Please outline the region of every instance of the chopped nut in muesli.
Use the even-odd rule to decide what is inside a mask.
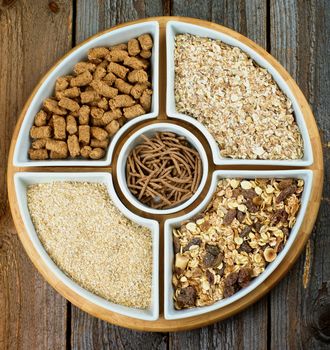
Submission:
[[[195,219],[182,223],[181,227],[173,229],[173,237],[175,257],[172,280],[175,291],[174,295],[175,307],[179,309],[210,305],[217,301],[229,297],[249,284],[252,279],[260,275],[269,263],[274,261],[286,243],[291,230],[296,221],[296,217],[301,203],[301,197],[304,187],[304,181],[300,179],[249,179],[243,180],[232,178],[230,179],[221,179],[218,184],[216,192],[206,210]]]
[[[280,89],[269,72],[255,63],[247,54],[237,47],[233,47],[220,41],[187,34],[176,35],[175,46],[175,99],[177,111],[192,116],[206,126],[219,145],[221,156],[226,157],[244,159],[271,159],[275,160],[294,159],[301,159],[303,155],[303,141],[294,117],[291,101]]]

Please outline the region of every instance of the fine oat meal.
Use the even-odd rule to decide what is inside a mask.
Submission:
[[[188,34],[176,35],[175,44],[175,99],[177,111],[192,116],[206,126],[219,145],[221,156],[226,157],[244,159],[270,159],[274,160],[299,159],[303,157],[303,141],[298,127],[295,120],[291,102],[288,98],[280,89],[268,71],[255,63],[250,57],[237,47],[233,47],[220,41]]]
[[[105,47],[97,47],[89,49],[87,61],[75,63],[72,74],[60,77],[56,80],[54,96],[44,100],[42,108],[35,116],[33,125],[30,130],[31,146],[28,157],[32,160],[85,158],[94,160],[103,158],[112,136],[129,120],[150,112],[152,97],[150,67],[153,42],[150,34],[143,34],[137,38],[109,48]]]
[[[201,160],[198,152],[189,144],[184,136],[180,136],[171,132],[159,132],[150,138],[145,135],[141,135],[143,142],[134,147],[128,157],[126,165],[126,178],[128,187],[131,192],[138,200],[152,208],[161,209],[166,209],[174,207],[186,201],[193,196],[199,186],[203,170]]]
[[[181,227],[173,229],[173,235],[175,259],[173,269],[173,278],[175,307],[179,309],[210,305],[224,298],[229,297],[239,290],[247,286],[252,279],[260,275],[265,269],[268,264],[274,261],[286,243],[292,228],[296,221],[296,217],[301,204],[301,197],[304,187],[304,181],[300,179],[249,179],[243,180],[233,178],[220,180],[213,198],[204,212],[195,219],[182,223]]]
[[[149,308],[151,304],[152,274],[152,238],[150,230],[135,223],[128,219],[115,207],[110,198],[105,185],[97,183],[60,181],[49,183],[30,185],[27,192],[28,208],[39,239],[50,257],[60,269],[74,281],[89,291],[112,302],[131,307],[145,309]]]

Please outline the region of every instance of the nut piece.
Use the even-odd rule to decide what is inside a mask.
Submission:
[[[35,115],[34,122],[35,126],[45,126],[47,123],[47,113],[45,111],[41,110]]]
[[[78,129],[79,131],[79,142],[83,145],[88,145],[90,142],[90,126],[86,125],[80,125]]]
[[[64,140],[66,139],[66,122],[64,117],[56,115],[53,115],[53,119],[54,137],[55,139]]]
[[[30,130],[30,137],[34,139],[46,138],[50,138],[52,135],[52,130],[50,126],[39,126],[41,127],[32,126]]]
[[[141,50],[140,49],[139,41],[136,39],[132,39],[128,41],[128,52],[131,56],[135,56],[139,54]]]
[[[82,125],[87,125],[89,123],[90,107],[86,105],[83,105],[79,110],[78,114],[79,116],[79,124]]]
[[[78,157],[80,154],[80,148],[78,138],[76,135],[70,135],[67,140],[68,148],[70,155],[73,158]]]
[[[100,141],[103,141],[107,139],[108,138],[108,134],[104,129],[97,127],[92,127],[90,128],[91,134],[91,136],[96,139]]]
[[[66,121],[66,128],[67,132],[71,135],[77,133],[78,130],[77,125],[76,118],[71,115],[68,115]]]
[[[177,253],[175,257],[175,267],[180,269],[183,270],[185,269],[189,261],[189,258],[186,256],[179,253]]]
[[[267,247],[264,252],[264,257],[267,262],[271,262],[274,261],[277,255],[276,251],[272,248],[271,247]]]
[[[111,138],[118,130],[119,130],[120,126],[119,122],[116,120],[114,120],[110,122],[105,128]]]
[[[108,84],[102,81],[98,80],[95,80],[91,82],[90,86],[92,86],[95,91],[99,94],[106,97],[111,98],[115,97],[118,93],[118,90],[115,88],[110,87]]]
[[[80,152],[81,156],[85,158],[89,158],[90,152],[91,154],[92,148],[89,146],[85,146],[81,148]]]
[[[144,34],[140,36],[139,35],[138,39],[141,46],[143,50],[149,50],[151,49],[153,45],[153,41],[152,38],[150,34]]]
[[[142,115],[146,113],[145,111],[140,104],[137,104],[131,107],[128,107],[123,109],[124,113],[124,115],[127,119],[131,119],[138,116]]]
[[[29,158],[32,160],[43,160],[48,159],[48,153],[46,149],[29,149]]]
[[[104,149],[100,148],[95,148],[90,152],[89,156],[90,158],[96,160],[104,157],[105,153]]]
[[[65,97],[63,97],[58,103],[59,106],[71,111],[71,112],[75,112],[79,110],[79,104],[75,101],[69,98]]]
[[[134,70],[128,74],[128,78],[129,82],[134,83],[138,82],[139,83],[143,83],[148,81],[148,75],[144,70],[140,69],[136,70]]]
[[[127,76],[126,75],[129,71],[129,69],[117,63],[111,62],[110,63],[108,67],[108,72],[112,72],[113,73],[117,76],[123,79]]]

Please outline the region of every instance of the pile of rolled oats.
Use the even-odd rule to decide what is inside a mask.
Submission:
[[[274,261],[278,253],[282,250],[295,223],[301,200],[301,196],[304,186],[304,181],[299,179],[265,179],[243,180],[233,178],[220,180],[212,200],[204,212],[196,219],[183,223],[180,228],[173,229],[173,234],[175,257],[173,277],[175,307],[179,309],[212,304],[217,301],[230,296],[242,288],[248,285],[251,279],[261,274],[265,269],[268,263]]]
[[[221,156],[242,159],[299,159],[303,157],[303,141],[298,127],[295,120],[290,100],[279,88],[269,72],[256,64],[250,57],[237,47],[232,47],[220,41],[186,34],[176,35],[175,58],[175,98],[177,111],[194,117],[206,126],[220,146]]]

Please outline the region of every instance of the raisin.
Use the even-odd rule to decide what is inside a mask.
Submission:
[[[226,298],[232,296],[236,291],[236,290],[235,286],[229,285],[230,286],[225,286],[224,291],[224,298]]]
[[[174,270],[175,275],[180,276],[183,272],[183,270],[181,268],[177,267],[175,267]]]
[[[230,273],[227,277],[225,281],[225,286],[230,286],[234,285],[237,281],[238,277],[238,272],[234,272]]]
[[[207,252],[215,256],[217,256],[220,252],[220,250],[218,246],[214,245],[212,245],[206,244],[205,248]]]
[[[254,189],[244,189],[242,190],[242,194],[245,198],[250,199],[254,199],[252,198],[257,197],[257,194]]]
[[[180,252],[180,241],[178,237],[174,237],[173,239],[173,243],[174,249],[175,254],[179,252]]]
[[[206,276],[208,281],[210,284],[214,284],[214,275],[211,271],[207,270],[206,272]]]
[[[245,214],[243,212],[239,211],[238,210],[237,216],[237,220],[241,223],[243,222],[245,218]]]
[[[223,259],[223,255],[221,252],[216,256],[210,253],[211,252],[206,252],[205,257],[204,255],[203,261],[204,267],[208,268],[210,267],[214,267],[219,266]]]
[[[253,226],[256,232],[259,232],[262,226],[262,224],[261,223],[257,221],[257,222],[253,224]]]
[[[283,250],[284,246],[283,242],[281,242],[278,247],[277,252],[278,253],[279,253]]]
[[[246,203],[245,204],[250,212],[253,213],[257,212],[258,210],[258,206],[253,203],[251,199],[248,199]]]
[[[188,287],[180,289],[179,293],[177,297],[177,302],[180,308],[181,307],[191,307],[195,305],[196,297],[197,299],[197,294],[196,289],[192,286],[188,286]]]
[[[283,235],[288,235],[289,233],[289,229],[287,227],[283,227],[284,228],[281,228],[283,233],[285,234]]]
[[[279,209],[281,210],[278,210],[272,215],[271,222],[272,225],[275,225],[280,222],[286,222],[288,218],[288,213],[283,209]]]
[[[245,226],[239,235],[241,236],[239,237],[243,237],[247,236],[252,230],[252,227],[250,226]]]
[[[233,189],[232,194],[232,198],[237,198],[241,193],[241,189],[237,188],[235,189]]]
[[[278,195],[276,199],[276,203],[279,203],[283,201],[288,197],[295,193],[296,191],[296,186],[294,185],[292,185],[288,187],[281,191],[279,195]]]
[[[209,230],[208,229],[212,226],[211,225],[208,221],[203,222],[200,226],[200,229],[205,232]]]
[[[200,245],[202,241],[201,240],[200,238],[196,237],[194,238],[183,248],[183,252],[188,251],[191,246],[196,245]]]
[[[235,209],[229,209],[225,216],[223,220],[223,224],[226,225],[230,225],[236,216],[237,210]]]
[[[244,241],[239,248],[239,250],[247,253],[253,252],[251,251],[253,250],[247,241]]]
[[[288,187],[292,185],[293,180],[291,179],[287,179],[280,181],[278,184],[278,189],[283,190]]]
[[[239,270],[237,282],[238,284],[241,288],[247,287],[246,286],[250,283],[251,277],[251,270],[248,268],[243,268]]]

